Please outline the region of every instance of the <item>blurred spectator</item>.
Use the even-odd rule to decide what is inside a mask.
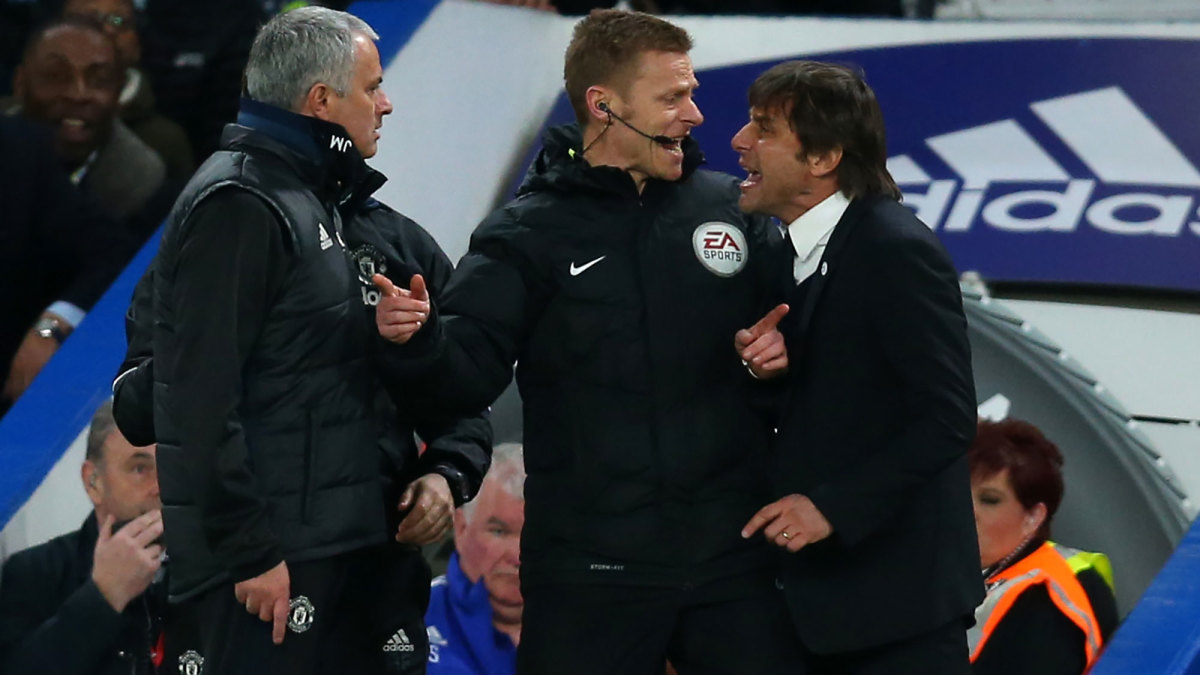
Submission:
[[[174,198],[168,189],[164,161],[117,119],[118,97],[125,81],[114,41],[98,23],[88,19],[67,17],[51,23],[32,35],[13,81],[17,105],[11,112],[18,112],[29,119],[49,126],[54,134],[56,155],[76,185],[103,205],[139,239],[144,239],[161,221]]]
[[[133,447],[121,436],[112,419],[111,402],[107,401],[94,413],[81,478],[94,508],[80,529],[14,555],[5,563],[0,588],[0,672],[13,673],[53,672],[60,675],[93,675],[118,674],[151,675],[155,670],[161,610],[165,608],[165,595],[160,590],[162,548],[158,543],[162,526],[154,447]]]
[[[242,86],[242,78],[251,45],[258,28],[266,19],[264,3],[247,0],[148,0],[144,12],[144,29],[141,35],[143,51],[142,65],[156,95],[159,111],[182,125],[186,132],[197,160],[202,161],[216,149],[224,124],[235,122]]]
[[[569,0],[536,0],[482,0],[483,2],[552,12],[557,11],[559,7],[569,4],[578,6],[579,11],[574,13],[586,13],[592,8],[614,7],[616,1],[604,2],[589,1],[579,2],[573,2]],[[564,11],[563,13],[573,13]]]
[[[451,557],[447,573],[433,581],[426,621],[430,646],[428,675],[512,675],[516,666],[516,646],[520,638],[523,603],[519,582],[519,541],[524,522],[524,480],[523,449],[520,444],[506,443],[494,447],[491,466],[475,499],[457,510],[454,517],[455,552]]]
[[[169,177],[185,181],[196,167],[187,135],[178,124],[157,112],[155,99],[147,77],[141,69],[141,45],[138,33],[139,16],[132,0],[67,0],[63,9],[63,16],[88,18],[99,23],[114,41],[121,66],[125,69],[125,83],[119,94],[120,120],[164,160]]]
[[[12,79],[15,68],[19,61],[26,38],[32,26],[39,24],[51,16],[47,11],[45,3],[28,0],[0,0],[0,96],[6,97],[11,95]]]
[[[660,10],[667,13],[686,14],[773,14],[896,17],[904,17],[901,0],[739,0],[735,2],[728,0],[657,0]]]
[[[132,243],[120,227],[72,185],[55,161],[50,142],[43,130],[23,120],[0,116],[0,184],[4,190],[4,217],[0,219],[0,383],[0,415],[19,396],[112,281],[132,252]]]
[[[652,13],[710,15],[720,14],[753,15],[760,14],[904,17],[903,0],[630,0],[631,9]],[[486,0],[500,4],[513,4],[527,6],[539,6],[552,5],[564,14],[587,14],[591,9],[615,7],[617,0]]]
[[[993,675],[1034,672],[1049,675],[1080,675],[1089,667],[1116,626],[1117,616],[1110,564],[1103,554],[1078,551],[1049,542],[1051,521],[1063,497],[1062,454],[1034,425],[1016,420],[993,422],[981,421],[969,454],[976,522],[987,596],[976,612],[976,624],[968,633],[974,674]]]

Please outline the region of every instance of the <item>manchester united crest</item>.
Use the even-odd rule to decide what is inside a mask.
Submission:
[[[377,248],[369,244],[363,244],[352,249],[351,255],[357,270],[360,281],[366,285],[372,285],[372,278],[376,273],[386,275],[388,268],[385,256]]]
[[[288,628],[295,633],[304,633],[311,627],[315,617],[315,609],[311,601],[304,594],[290,600],[289,606],[288,623]]]
[[[178,657],[178,672],[182,675],[203,675],[204,659],[199,653],[194,650],[188,650]]]

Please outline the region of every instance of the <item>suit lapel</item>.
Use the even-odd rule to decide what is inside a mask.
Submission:
[[[823,252],[821,260],[816,271],[800,284],[794,285],[790,300],[794,308],[799,301],[799,311],[794,316],[790,313],[785,319],[790,329],[783,332],[792,367],[792,373],[796,373],[805,348],[806,336],[810,328],[817,303],[838,267],[838,259],[852,230],[868,209],[867,199],[858,198],[852,201],[836,226]],[[786,419],[796,391],[796,379],[792,380],[780,402],[780,419]]]
[[[859,198],[852,201],[835,227],[823,252],[818,268],[798,288],[798,292],[803,292],[803,301],[796,324],[796,343],[801,346],[810,328],[816,306],[830,279],[839,268],[838,259],[852,230],[868,209],[868,199]]]

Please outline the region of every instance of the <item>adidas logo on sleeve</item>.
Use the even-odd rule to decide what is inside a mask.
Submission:
[[[383,649],[384,652],[415,652],[415,647],[403,628],[399,629],[389,638]]]

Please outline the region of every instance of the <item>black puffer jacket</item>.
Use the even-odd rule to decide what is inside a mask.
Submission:
[[[380,434],[383,465],[382,477],[390,490],[398,490],[417,477],[449,467],[464,478],[463,493],[454,495],[457,501],[475,495],[489,464],[493,433],[486,411],[474,414],[455,414],[421,392],[419,378],[389,377],[383,384],[387,394],[375,402],[382,424],[395,430]],[[344,235],[351,261],[361,272],[359,292],[366,312],[373,317],[370,294],[377,289],[365,281],[368,264],[400,286],[407,286],[413,274],[422,274],[434,303],[438,302],[454,268],[451,262],[427,231],[410,219],[377,200],[366,197],[344,201],[340,209],[345,214]],[[152,325],[154,269],[152,264],[138,284],[126,315],[127,352],[114,384],[114,418],[123,435],[137,447],[156,443],[153,413],[153,390]],[[404,370],[423,371],[419,362],[406,366]],[[420,453],[413,433],[425,444]]]
[[[630,174],[612,167],[592,167],[577,158],[580,132],[573,125],[550,130],[517,198],[481,223],[444,296],[439,322],[429,324],[441,351],[436,383],[446,400],[472,407],[493,400],[509,380],[514,362],[523,403],[527,506],[522,546],[522,576],[528,581],[682,584],[698,583],[767,564],[761,538],[742,540],[739,529],[770,499],[765,458],[771,425],[752,403],[764,385],[751,377],[732,348],[734,333],[756,322],[774,303],[786,266],[780,233],[765,220],[749,219],[738,210],[735,178],[697,169],[703,158],[692,141],[685,143],[684,177],[677,181],[650,180],[639,195]]]
[[[372,359],[380,344],[370,305],[364,304],[364,273],[353,258],[338,206],[368,171],[340,127],[246,101],[238,125],[227,129],[221,150],[208,159],[185,188],[167,224],[153,273],[154,422],[167,545],[172,554],[171,595],[181,600],[223,581],[250,578],[285,560],[293,562],[323,558],[386,541],[394,505],[381,475],[381,458],[399,458],[412,442],[401,437],[395,425],[380,424],[384,384]],[[245,239],[250,228],[260,233],[257,239]],[[222,299],[210,299],[209,284]]]

